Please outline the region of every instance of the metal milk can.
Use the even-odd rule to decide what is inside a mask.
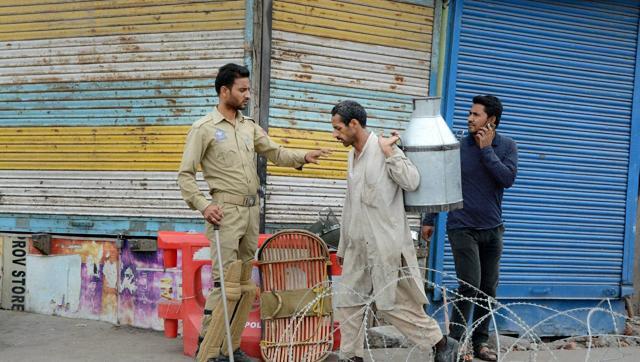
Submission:
[[[414,110],[409,124],[401,138],[405,154],[417,168],[421,177],[419,188],[412,192],[404,192],[405,210],[413,212],[423,212],[432,213],[462,208],[463,202],[461,187],[460,144],[453,134],[440,114],[440,96],[418,99],[414,99]]]

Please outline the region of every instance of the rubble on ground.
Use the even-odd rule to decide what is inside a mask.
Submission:
[[[501,335],[499,338],[501,352],[514,351],[541,350],[575,350],[591,348],[610,348],[633,347],[640,346],[640,318],[636,318],[627,320],[623,335],[592,335],[590,339],[589,336],[573,336],[551,341],[532,341],[531,338],[523,337],[519,338]],[[491,335],[488,343],[494,348],[497,348],[495,335]]]
[[[604,335],[578,336],[568,337],[551,341],[547,340],[539,341],[541,340],[534,341],[530,338],[526,337],[517,337],[502,335],[499,336],[500,348],[502,353],[509,351],[516,351],[573,350],[577,350],[591,348],[609,348],[632,347],[640,346],[640,318],[636,318],[627,320],[623,335]],[[409,341],[394,327],[390,325],[384,325],[367,329],[368,348],[388,348],[411,347],[414,345]],[[489,337],[489,345],[493,348],[497,348],[495,333]]]

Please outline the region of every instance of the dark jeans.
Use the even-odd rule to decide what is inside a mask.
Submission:
[[[503,248],[503,241],[504,225],[495,228],[486,230],[478,230],[466,228],[448,230],[447,232],[454,259],[457,278],[467,283],[459,282],[458,294],[462,297],[471,298],[478,298],[473,314],[474,330],[471,339],[474,347],[488,340],[488,331],[491,317],[487,315],[489,311],[485,294],[495,298],[499,275],[499,263]],[[450,336],[460,341],[465,332],[469,315],[473,306],[472,302],[454,298],[451,323],[450,324]],[[487,316],[477,327],[474,323],[481,319]]]

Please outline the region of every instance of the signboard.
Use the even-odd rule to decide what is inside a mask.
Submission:
[[[3,236],[3,268],[1,302],[2,309],[25,311],[25,306],[27,290],[26,279],[26,266],[28,246],[28,236]]]

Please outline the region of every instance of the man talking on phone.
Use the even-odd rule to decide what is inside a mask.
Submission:
[[[491,95],[479,95],[473,98],[473,103],[468,116],[468,135],[460,140],[461,176],[464,208],[449,212],[447,223],[447,233],[453,255],[457,277],[461,280],[458,290],[458,297],[454,301],[449,336],[459,341],[464,337],[473,304],[470,300],[474,300],[477,304],[473,311],[472,325],[476,327],[471,337],[474,357],[488,361],[497,361],[497,353],[487,345],[489,324],[492,319],[488,315],[488,297],[495,298],[499,273],[499,263],[503,248],[503,239],[504,227],[502,217],[502,202],[504,189],[511,187],[515,181],[517,170],[517,147],[514,140],[497,132],[503,108],[500,99]],[[435,214],[427,214],[423,220],[422,237],[428,241],[433,233],[433,223]]]

